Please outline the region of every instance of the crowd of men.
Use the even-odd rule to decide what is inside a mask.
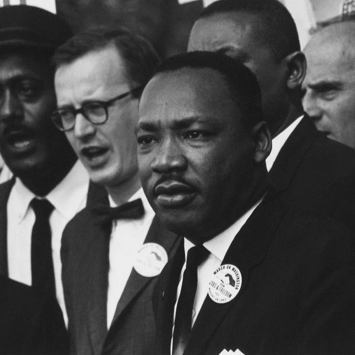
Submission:
[[[0,354],[36,355],[107,355],[344,354],[355,354],[355,99],[354,23],[350,20],[330,25],[315,34],[302,53],[296,27],[288,10],[278,0],[218,0],[204,9],[192,27],[186,52],[162,61],[149,41],[125,28],[92,28],[76,35],[59,16],[26,4],[0,8],[0,153],[13,176],[0,185]]]

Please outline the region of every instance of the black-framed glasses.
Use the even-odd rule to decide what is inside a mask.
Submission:
[[[108,107],[112,106],[115,102],[124,98],[131,94],[134,95],[138,94],[142,89],[144,87],[140,86],[138,87],[119,95],[107,101],[93,101],[85,103],[80,108],[76,109],[72,107],[65,108],[54,111],[51,115],[51,119],[57,128],[62,131],[69,131],[73,129],[75,125],[75,119],[77,114],[80,113],[91,123],[95,125],[100,125],[105,123],[108,119]]]

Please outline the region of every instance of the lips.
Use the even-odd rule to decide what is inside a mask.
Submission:
[[[196,196],[196,190],[188,184],[176,181],[166,181],[158,184],[157,185],[154,190],[156,197],[157,203],[163,207],[172,208],[181,207],[191,202]]]
[[[104,163],[106,160],[106,156],[109,149],[104,147],[98,146],[87,146],[89,147],[85,147],[80,150],[81,156],[83,158],[92,166],[100,165]]]
[[[18,129],[10,128],[12,129],[8,129],[4,132],[4,136],[7,144],[11,149],[11,150],[19,153],[23,153],[26,152],[33,147],[34,147],[35,143],[35,136],[30,130],[24,129]]]

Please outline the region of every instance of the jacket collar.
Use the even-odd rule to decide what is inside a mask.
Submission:
[[[302,161],[316,139],[319,133],[316,129],[310,118],[305,114],[305,115],[301,121],[291,134],[281,149],[279,154],[274,163],[269,173],[269,180],[271,184],[278,193],[287,189],[291,182],[293,177]]]

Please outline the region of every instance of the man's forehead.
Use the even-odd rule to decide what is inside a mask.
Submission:
[[[257,14],[243,11],[234,11],[230,12],[225,12],[213,14],[199,19],[195,22],[190,35],[190,41],[197,40],[204,37],[212,37],[213,39],[221,41],[223,37],[232,40],[234,35],[239,31],[243,31],[243,33],[247,33],[255,39],[257,38],[257,32],[261,27],[261,20]],[[213,27],[213,31],[208,31],[208,29]]]
[[[347,73],[346,75],[350,74],[355,71],[355,49],[350,46],[343,44],[338,40],[327,42],[318,42],[310,43],[308,47],[305,50],[308,65],[307,72],[307,76],[310,78],[315,77],[327,77],[338,76]]]
[[[220,95],[226,96],[227,92],[227,86],[221,74],[216,70],[209,68],[197,68],[186,67],[176,70],[159,73],[149,82],[142,95],[141,103],[151,104],[150,100],[154,99],[154,103],[159,105],[179,102],[183,98],[186,103],[197,104],[195,99],[200,99],[209,96]]]
[[[52,78],[52,72],[50,69],[50,65],[49,61],[44,58],[38,58],[37,56],[26,53],[19,53],[21,52],[11,53],[12,52],[0,55],[0,71],[2,80],[6,78],[10,78],[9,79],[22,76],[31,76],[39,78],[48,77]]]
[[[63,88],[64,90],[68,87],[73,87],[78,86],[76,92],[79,96],[82,94],[89,95],[90,93],[99,92],[103,90],[112,90],[116,92],[120,87],[129,88],[131,83],[128,77],[125,64],[116,50],[110,47],[106,47],[99,50],[91,51],[79,57],[73,61],[67,64],[64,64],[58,67],[55,74],[55,83],[57,88]]]
[[[212,124],[220,119],[222,114],[232,115],[236,114],[235,102],[231,98],[229,94],[228,88],[219,72],[212,69],[184,68],[176,71],[159,73],[148,84],[142,95],[139,111],[140,115],[138,127],[150,130],[159,128],[166,124],[171,127],[179,129],[196,123],[203,124]]]

